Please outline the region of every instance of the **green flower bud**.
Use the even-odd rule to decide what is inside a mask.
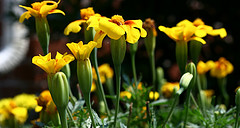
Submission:
[[[77,73],[79,85],[81,92],[82,90],[83,97],[84,97],[90,94],[93,78],[92,77],[92,69],[90,60],[88,58],[84,60],[78,60],[77,63]]]
[[[196,81],[196,74],[197,76],[196,72],[197,73],[195,64],[192,62],[190,62],[186,67],[186,72],[188,72],[192,74],[193,76],[193,77],[189,86],[190,86],[190,88],[191,90]]]
[[[70,65],[68,64],[66,64],[61,70],[66,76],[69,81],[71,74]]]
[[[112,58],[114,65],[121,65],[124,59],[126,51],[126,44],[125,37],[123,36],[121,37],[117,40],[111,39],[111,50]]]
[[[179,83],[180,85],[180,87],[184,87],[184,89],[188,88],[189,85],[193,77],[193,75],[188,72],[184,74],[181,78]]]
[[[43,51],[44,55],[47,55],[48,54],[48,50],[50,37],[50,31],[48,23],[47,18],[35,18],[36,26],[36,30],[38,38],[39,41]]]
[[[58,72],[53,76],[52,81],[52,85],[50,89],[52,90],[50,91],[52,96],[52,98],[58,109],[60,108],[62,109],[67,107],[69,99],[69,88],[68,81],[66,75],[62,72]]]

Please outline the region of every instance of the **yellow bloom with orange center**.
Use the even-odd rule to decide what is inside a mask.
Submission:
[[[126,98],[130,99],[132,95],[130,92],[126,91],[122,91],[121,93],[120,91],[120,96],[121,98],[128,97]]]
[[[96,42],[92,41],[91,41],[87,44],[83,44],[83,42],[81,41],[78,43],[73,43],[75,42],[65,44],[67,45],[67,46],[76,58],[78,60],[83,60],[88,59],[93,49],[97,44]]]
[[[171,97],[175,87],[176,91],[180,89],[179,83],[177,82],[172,82],[174,83],[170,82],[168,82],[164,84],[161,89],[161,93],[162,93],[164,97],[169,98]]]
[[[81,26],[79,26],[87,22],[88,19],[92,16],[102,17],[101,16],[101,15],[94,12],[93,8],[92,7],[88,7],[88,8],[81,9],[80,11],[81,19],[79,20],[74,21],[69,24],[65,29],[64,32],[65,35],[69,35],[71,33],[69,32],[77,33],[81,30]]]
[[[49,90],[45,90],[41,92],[39,96],[39,97],[36,98],[38,105],[35,109],[36,112],[45,111],[49,114],[53,114],[57,112],[57,110],[56,106],[53,101]]]
[[[100,78],[102,83],[105,83],[106,82],[106,78],[112,78],[114,74],[113,70],[110,66],[110,65],[106,63],[104,64],[103,64],[98,67]],[[97,76],[96,72],[94,68],[92,68],[93,78],[95,80],[97,80]]]
[[[19,6],[29,11],[24,12],[21,16],[19,20],[19,22],[23,23],[22,22],[26,19],[28,19],[32,16],[33,16],[37,18],[45,18],[48,14],[59,13],[60,13],[64,15],[66,14],[62,11],[58,9],[55,8],[57,8],[59,3],[60,3],[60,0],[58,2],[52,1],[48,1],[36,2],[32,4],[31,3],[32,8],[30,7],[28,7],[20,5]]]
[[[70,54],[68,54],[66,53],[62,55],[58,51],[56,56],[55,59],[51,59],[51,53],[49,53],[45,56],[40,56],[42,55],[36,56],[35,55],[32,59],[32,63],[38,66],[43,69],[46,73],[50,74],[54,74],[59,71],[63,67],[67,64],[74,60],[74,57]]]
[[[152,100],[157,100],[159,97],[160,96],[158,92],[154,92],[152,90],[149,94],[149,99]]]
[[[227,60],[223,57],[222,57],[217,61],[216,61],[214,66],[210,71],[210,75],[214,77],[220,78],[224,78],[225,77],[229,74],[232,73],[232,72],[234,69],[233,65]]]
[[[193,40],[195,40],[201,42],[202,44],[206,44],[205,40],[204,40],[199,36],[195,35],[196,30],[197,32],[197,27],[193,25],[193,23],[187,20],[184,20],[180,22],[177,25],[177,26],[170,28],[162,26],[160,26],[158,27],[160,31],[164,32],[167,35],[176,42],[187,42]]]
[[[211,61],[207,61],[205,64],[203,61],[199,61],[197,65],[197,72],[200,74],[204,74],[209,71],[213,66],[214,68],[215,63],[214,62],[210,60]]]
[[[126,41],[130,43],[136,43],[140,37],[146,37],[147,33],[146,32],[142,27],[142,23],[143,24],[141,20],[129,20],[125,21],[122,16],[118,15],[115,15],[111,17],[111,19],[104,17],[92,17],[86,22],[90,25],[87,27],[94,27],[97,32],[94,38],[94,42],[95,40],[101,47],[102,45],[102,41],[106,35],[110,38],[116,40],[117,40],[122,36],[126,34]]]

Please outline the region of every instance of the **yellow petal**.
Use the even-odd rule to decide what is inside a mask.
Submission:
[[[19,5],[19,7],[21,7],[29,11],[31,15],[35,16],[35,17],[39,15],[39,12],[30,7],[26,7],[26,6]]]
[[[207,32],[203,30],[196,30],[195,35],[199,37],[205,37],[207,34]]]
[[[19,22],[22,23],[25,19],[29,19],[31,16],[29,11],[25,12],[24,12],[19,19]]]
[[[79,57],[78,53],[79,47],[77,43],[71,42],[73,43],[68,43],[66,44],[67,46],[76,58],[79,59]]]
[[[107,34],[100,30],[96,32],[94,39],[95,42],[97,42],[97,46],[95,47],[100,48],[102,47],[102,44],[103,40]]]
[[[192,25],[188,25],[184,27],[183,34],[183,38],[186,42],[187,41],[192,37],[196,30],[196,27]]]
[[[186,19],[181,21],[175,26],[184,26],[193,25],[193,23],[188,20],[187,21]]]
[[[223,38],[227,36],[227,33],[225,29],[223,28],[219,29],[215,29],[211,31],[208,32],[209,35],[215,36],[220,35],[221,38]]]
[[[64,15],[66,14],[61,10],[57,9],[53,9],[55,10],[51,10],[51,11],[47,13],[50,14],[56,13],[60,13]]]
[[[201,42],[202,44],[206,44],[206,41],[199,37],[193,37],[189,39],[192,40],[193,40]]]
[[[81,24],[86,22],[86,20],[77,20],[72,22],[65,28],[64,33],[65,35],[69,35],[70,32],[77,33],[81,30],[80,24],[81,26]]]
[[[135,27],[138,28],[140,31],[140,36],[142,37],[146,37],[147,35],[147,34],[146,30],[142,28],[143,24],[142,20],[127,20],[129,21],[125,21],[125,26],[126,24],[132,26],[134,29]],[[129,23],[130,21],[130,25]]]
[[[111,39],[115,39],[116,40],[120,38],[121,36],[125,34],[125,32],[123,28],[114,23],[110,22],[109,21],[105,19],[101,19],[99,22],[99,29],[106,33],[107,33],[107,34]]]
[[[136,43],[140,37],[140,33],[139,30],[127,25],[124,25],[122,26],[126,32],[126,41],[130,43]]]
[[[52,11],[53,9],[57,8],[58,4],[56,2],[52,1],[43,1],[43,5],[40,9],[40,11],[39,11],[43,18],[44,17],[48,15],[48,12]]]

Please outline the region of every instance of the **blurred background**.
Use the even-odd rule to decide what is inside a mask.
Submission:
[[[234,65],[234,70],[232,74],[228,75],[227,91],[231,97],[235,96],[235,88],[240,85],[240,51],[238,51],[240,47],[239,39],[240,31],[240,9],[236,1],[202,0],[189,0],[185,1],[165,0],[62,0],[58,7],[67,14],[66,15],[56,14],[48,15],[48,19],[51,31],[50,52],[55,56],[57,50],[61,53],[70,52],[65,45],[68,42],[77,42],[83,39],[83,33],[73,34],[66,36],[63,33],[64,28],[71,22],[80,19],[80,9],[92,6],[96,12],[104,16],[110,17],[116,14],[122,15],[125,20],[140,19],[143,21],[147,18],[155,19],[156,27],[160,25],[172,27],[182,20],[186,19],[193,21],[197,18],[201,18],[206,24],[218,28],[225,28],[228,34],[224,39],[217,37],[208,36],[204,38],[207,42],[202,49],[200,59],[205,62],[209,60],[217,61],[220,57],[224,57]],[[0,3],[0,86],[0,98],[11,97],[21,93],[28,93],[39,94],[42,90],[47,89],[47,83],[46,79],[47,75],[43,70],[31,63],[32,57],[42,53],[35,31],[35,22],[33,16],[29,20],[25,20],[23,24],[19,23],[18,19],[25,10],[19,7],[18,4],[31,7],[31,3],[42,0],[1,0]],[[178,68],[176,64],[175,55],[175,42],[157,29],[158,34],[157,39],[155,58],[156,58],[156,67],[163,67],[167,81],[171,82],[175,82],[179,80],[180,76]],[[136,67],[138,76],[142,75],[142,81],[147,83],[151,81],[150,69],[148,57],[143,40],[140,38],[136,59]],[[111,57],[108,38],[106,38],[102,48],[98,50],[98,58],[99,64],[108,63],[113,67]],[[131,77],[130,57],[127,51],[123,65],[123,73]],[[76,76],[74,68],[75,62],[71,63],[72,69],[71,85],[74,90],[77,82]],[[209,89],[215,89],[217,95],[217,81],[213,78],[209,77],[210,84]],[[230,98],[232,100],[230,104],[234,105],[234,98]]]

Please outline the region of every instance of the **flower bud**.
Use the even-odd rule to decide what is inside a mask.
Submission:
[[[194,63],[193,62],[189,62],[191,63],[187,64],[186,68],[186,72],[188,72],[192,74],[193,76],[193,77],[189,85],[190,87],[191,88],[192,88],[196,81],[196,74],[197,70],[196,72],[196,67]]]
[[[71,74],[70,65],[68,64],[66,64],[61,70],[66,76],[69,81]]]
[[[53,76],[52,81],[52,85],[50,89],[52,90],[50,91],[52,96],[53,100],[57,107],[59,110],[59,108],[64,109],[67,107],[69,99],[69,88],[68,81],[66,75],[62,72],[58,72]]]
[[[111,50],[112,58],[114,65],[121,65],[121,64],[123,61],[125,56],[126,48],[126,42],[124,36],[121,37],[117,40],[111,39]]]
[[[184,87],[184,89],[188,88],[189,85],[193,77],[193,75],[188,72],[184,74],[181,78],[179,83],[180,85],[180,87]]]
[[[92,81],[93,81],[92,74],[92,69],[90,60],[88,58],[84,60],[78,60],[77,63],[77,74],[78,78],[79,86],[82,92],[83,96],[89,95],[91,91]]]
[[[235,100],[235,102],[237,107],[237,111],[240,112],[240,89],[238,89],[236,93]]]

